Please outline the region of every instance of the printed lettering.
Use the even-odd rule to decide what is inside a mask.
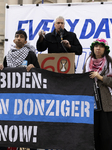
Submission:
[[[18,73],[20,72],[16,72],[10,73],[12,72],[6,72],[8,73],[1,72],[0,75],[0,87],[3,88],[26,88],[30,89],[31,88],[35,88],[37,87],[39,89],[44,88],[42,89],[46,89],[47,87],[47,79],[43,78],[42,77],[41,73],[36,74],[35,72],[22,72],[22,74]],[[11,79],[13,80],[10,80]]]
[[[45,100],[42,99],[41,101],[41,105],[40,102],[38,99],[35,99],[35,113],[33,114],[38,115],[38,112],[40,112],[40,115],[44,115],[44,109],[45,103],[44,105],[45,101]]]
[[[80,37],[80,39],[87,39],[91,37],[94,33],[95,29],[95,22],[91,19],[86,19],[83,27],[82,30]],[[91,27],[89,32],[90,33],[86,34],[89,24]]]
[[[53,106],[54,106],[55,101],[54,100],[50,101],[52,100],[47,100],[46,103],[49,104],[50,102],[50,104],[46,112],[46,117],[49,113],[49,116],[54,116],[54,112],[49,112],[51,111]]]
[[[99,36],[103,31],[106,35],[106,38],[110,38],[109,25],[109,21],[106,17],[105,19],[102,19],[100,25],[99,23],[98,29],[97,29],[95,34],[94,37],[95,38],[99,37]],[[106,28],[103,28],[104,27]]]
[[[101,23],[100,21],[98,28],[96,25],[95,21],[91,19],[85,19],[84,23],[82,23],[82,29],[80,29],[80,33],[81,33],[79,37],[81,39],[87,39],[92,37],[93,35],[93,38],[98,38],[101,33],[105,33],[106,34],[106,38],[110,38],[110,29],[109,29],[112,23],[112,19],[106,18],[102,18]],[[29,28],[29,40],[34,40],[35,36],[36,36],[40,29],[43,29],[44,31],[51,32],[54,30],[54,20],[50,19],[44,19],[40,20],[40,21],[35,29],[33,29],[34,20],[25,20],[21,21],[21,19],[18,23],[18,30],[21,30],[19,29],[26,30],[24,29]],[[75,31],[76,26],[78,26],[78,23],[82,22],[81,21],[80,19],[70,20],[71,19],[66,19],[66,21],[68,24],[70,28],[69,30],[72,32],[76,32]],[[111,23],[109,27],[109,21],[110,19],[110,23]]]
[[[35,143],[38,142],[37,139],[37,134],[38,126],[27,126],[29,127],[20,125],[19,126],[13,125],[11,126],[7,125],[3,125],[5,126],[0,125],[0,141],[9,141],[13,143],[14,143],[18,140],[21,142],[28,142],[26,143],[31,142]]]
[[[74,23],[72,23],[70,19],[68,19],[66,20],[71,28],[70,29],[71,32],[74,32],[75,27],[79,21],[79,19],[75,19]]]
[[[9,106],[9,99],[6,99],[6,102],[4,102],[4,99],[0,99],[0,113],[1,115],[4,111],[4,114],[8,114]],[[3,112],[2,113],[2,111],[3,111]]]

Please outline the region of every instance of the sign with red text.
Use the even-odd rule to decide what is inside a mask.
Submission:
[[[41,68],[44,69],[55,72],[68,74],[76,72],[75,71],[75,62],[74,64],[75,60],[75,53],[52,53],[50,54],[38,54],[38,60]]]

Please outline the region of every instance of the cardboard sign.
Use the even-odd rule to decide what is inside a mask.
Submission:
[[[61,73],[70,74],[75,72],[75,53],[52,53],[48,54],[38,54],[38,60],[41,68],[44,69],[55,72]]]

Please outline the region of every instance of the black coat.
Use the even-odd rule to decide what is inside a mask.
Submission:
[[[53,32],[46,34],[44,39],[41,43],[40,41],[40,37],[38,40],[36,46],[37,46],[37,50],[39,51],[43,51],[47,49],[48,47],[48,53],[65,53],[66,51],[63,47],[61,43],[61,39],[59,35],[57,33],[56,35],[55,29]],[[68,32],[68,31],[64,29],[63,40],[68,40],[70,42],[71,48],[66,50],[68,51],[66,52],[71,53],[75,53],[77,55],[81,55],[82,53],[82,47],[79,41],[76,36],[76,34],[72,32]]]

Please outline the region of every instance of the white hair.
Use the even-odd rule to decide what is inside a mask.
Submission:
[[[62,19],[64,22],[65,25],[65,20],[63,16],[59,16],[55,18],[54,23],[55,23],[57,19]]]

